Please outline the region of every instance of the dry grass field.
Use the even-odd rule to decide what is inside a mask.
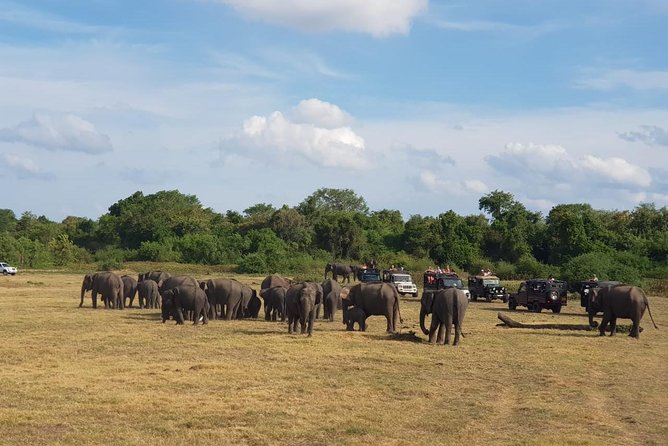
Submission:
[[[403,335],[393,339],[384,333],[385,318],[371,317],[367,333],[345,332],[338,313],[336,323],[317,321],[313,338],[287,334],[287,325],[259,320],[210,322],[207,326],[161,324],[158,310],[92,310],[89,294],[83,308],[78,308],[81,274],[27,272],[14,277],[0,277],[0,444],[61,444],[186,445],[228,444],[391,445],[449,444],[632,445],[666,444],[668,437],[668,304],[667,298],[651,298],[651,308],[660,330],[654,330],[646,313],[639,342],[620,333],[616,338],[598,338],[597,333],[497,328],[497,311],[505,309],[503,303],[470,303],[460,347],[428,345],[418,326],[418,301],[402,301]],[[575,301],[560,314],[515,312],[511,316],[520,322],[586,323],[585,314]],[[257,285],[261,278],[244,277],[240,280]],[[420,342],[408,333],[417,331]]]

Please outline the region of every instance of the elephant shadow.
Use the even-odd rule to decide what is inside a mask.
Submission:
[[[125,319],[138,320],[161,321],[162,319],[162,314],[158,312],[157,313],[153,312],[151,313],[141,313],[124,315],[123,318]]]
[[[384,341],[391,341],[420,343],[424,343],[427,341],[421,337],[413,330],[407,332],[397,333],[393,333],[385,335],[364,334],[363,336],[369,340]]]
[[[283,334],[287,333],[287,329],[285,328],[278,329],[279,328],[268,331],[241,330],[234,330],[234,333],[237,334],[253,336],[274,336],[278,334]]]
[[[499,311],[507,312],[510,314],[516,313],[523,314],[541,314],[559,317],[573,316],[580,317],[588,317],[587,313],[564,312],[558,313],[553,313],[551,310],[543,309],[541,313],[535,313],[525,308],[520,308],[510,311],[509,311],[507,306],[503,306],[502,308],[496,307],[489,307],[479,308],[479,310],[486,311],[500,312]]]

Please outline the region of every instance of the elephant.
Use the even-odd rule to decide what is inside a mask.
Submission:
[[[341,308],[341,296],[340,298],[341,286],[334,279],[328,279],[322,282],[324,311],[323,317],[330,321],[334,321],[336,310]]]
[[[148,279],[155,281],[158,284],[160,284],[172,276],[170,273],[162,271],[152,271],[144,273],[138,273],[138,282]]]
[[[365,313],[367,317],[373,315],[385,315],[387,322],[387,332],[395,332],[397,328],[397,324],[401,322],[400,308],[399,303],[399,294],[395,286],[388,283],[360,283],[351,287],[346,299],[342,301],[343,317],[344,325],[347,318],[348,307],[353,306],[359,308]]]
[[[462,334],[462,326],[468,304],[468,299],[466,295],[463,291],[452,287],[436,291],[424,290],[421,298],[420,321],[420,326],[424,334],[429,336],[429,342],[433,344],[435,342],[449,344],[452,324],[454,323],[455,332],[453,345],[457,345]],[[432,313],[431,327],[428,331],[425,326],[425,316]],[[443,330],[445,327],[445,339],[443,339]],[[438,335],[435,339],[435,333],[438,328]]]
[[[281,286],[287,289],[291,285],[291,281],[277,274],[273,274],[268,276],[262,281],[261,286],[261,290],[268,289],[277,286]]]
[[[218,313],[217,306],[220,305],[220,318],[230,320],[237,316],[242,303],[243,295],[242,289],[243,285],[235,279],[209,279],[206,284],[206,293],[210,306],[210,318],[218,318]]]
[[[132,277],[124,274],[121,278],[123,282],[124,286],[123,301],[125,306],[127,307],[127,299],[129,299],[129,307],[132,307],[135,297],[137,293],[137,288],[138,282]]]
[[[92,303],[93,308],[97,308],[97,293],[101,294],[102,299],[106,307],[123,309],[123,300],[124,288],[122,279],[116,274],[112,272],[99,272],[92,274],[85,274],[81,288],[81,299],[79,307],[83,306],[85,292],[91,289]]]
[[[353,307],[346,312],[346,319],[347,331],[354,331],[354,324],[357,323],[359,327],[359,331],[366,331],[366,315],[363,310],[357,307]]]
[[[632,320],[632,326],[629,336],[639,339],[640,329],[640,323],[646,308],[648,311],[655,328],[658,328],[652,317],[647,296],[641,288],[634,286],[624,285],[615,286],[591,289],[589,293],[590,298],[588,310],[590,322],[598,311],[603,311],[603,317],[599,329],[600,336],[604,335],[607,324],[610,323],[610,337],[616,333],[616,318],[627,318]]]
[[[256,290],[246,285],[242,285],[242,302],[239,308],[237,315],[237,319],[248,318],[257,318],[261,307],[261,302],[257,295]]]
[[[316,296],[318,289],[315,283],[311,282],[303,282],[305,283],[294,284],[287,290],[285,299],[286,305],[286,312],[288,319],[288,333],[291,334],[297,330],[297,321],[299,321],[301,328],[301,334],[308,333],[308,337],[312,336],[313,328],[313,323],[315,318]]]
[[[160,295],[158,289],[157,283],[149,278],[137,283],[137,289],[139,301],[139,308],[160,308]]]
[[[353,273],[352,269],[350,265],[341,264],[337,263],[328,263],[325,268],[325,280],[327,280],[327,275],[330,271],[332,274],[332,279],[337,281],[338,276],[342,276],[343,280],[341,281],[350,283],[350,277]]]
[[[265,319],[267,321],[276,321],[279,317],[282,323],[285,321],[285,297],[287,289],[281,286],[274,286],[274,287],[262,289],[259,295],[264,299]]]
[[[205,292],[196,286],[186,285],[180,285],[167,290],[162,293],[162,310],[163,324],[172,315],[176,321],[176,324],[184,324],[184,316],[183,311],[192,311],[193,317],[193,325],[197,325],[201,316],[204,325],[208,323],[208,315],[207,306],[208,300]]]
[[[180,285],[189,285],[197,287],[200,285],[196,280],[189,276],[170,276],[160,281],[155,281],[158,285],[159,291],[161,294],[165,291]]]

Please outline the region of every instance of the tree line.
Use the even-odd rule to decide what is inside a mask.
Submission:
[[[479,214],[462,216],[451,210],[436,216],[411,215],[405,222],[398,210],[370,211],[364,198],[349,189],[320,188],[294,207],[258,203],[240,212],[219,213],[202,205],[197,197],[172,190],[146,195],[139,191],[111,205],[106,213],[97,219],[69,216],[59,223],[26,211],[19,218],[10,209],[0,209],[0,259],[24,268],[37,268],[96,262],[101,270],[119,268],[124,261],[136,260],[204,264],[234,264],[238,272],[261,274],[275,272],[299,274],[320,269],[325,262],[340,260],[356,263],[373,257],[382,265],[402,265],[415,272],[431,265],[446,265],[473,273],[487,267],[506,279],[557,275],[569,281],[586,279],[590,275],[638,284],[646,277],[668,278],[668,209],[644,202],[632,210],[598,210],[585,203],[556,205],[546,215],[529,210],[510,193],[496,190],[479,198]]]

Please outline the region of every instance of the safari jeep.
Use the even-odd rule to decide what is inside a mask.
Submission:
[[[402,270],[392,269],[383,271],[383,281],[394,284],[398,291],[402,296],[408,294],[412,295],[414,297],[418,297],[418,292],[416,284],[414,283],[410,274]]]
[[[381,276],[379,270],[374,268],[361,269],[358,274],[358,278],[361,282],[365,283],[374,282],[381,282]]]
[[[491,275],[478,275],[474,276],[469,276],[468,281],[468,286],[471,296],[474,301],[479,297],[481,297],[490,302],[494,299],[500,299],[505,303],[508,299],[508,294],[505,287],[501,286],[499,277]]]
[[[455,272],[447,273],[439,273],[432,271],[425,271],[423,279],[423,286],[424,290],[438,290],[453,287],[462,290],[466,295],[469,301],[471,298],[471,293],[464,285],[461,279]]]
[[[541,279],[532,279],[521,283],[517,293],[512,293],[509,298],[508,305],[510,310],[515,310],[517,306],[526,306],[530,311],[537,312],[541,312],[543,308],[550,309],[555,313],[560,313],[561,307],[567,305],[567,283],[564,281]]]

